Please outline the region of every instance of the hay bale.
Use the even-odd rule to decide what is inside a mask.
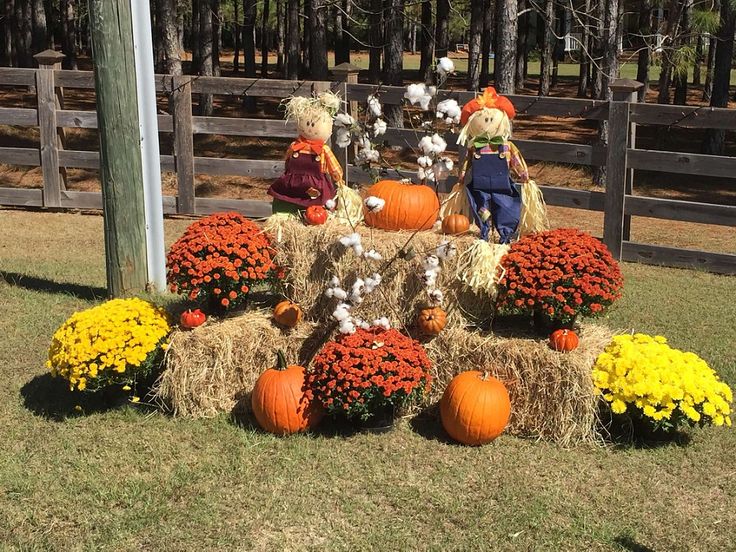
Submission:
[[[296,362],[309,353],[302,350],[308,345],[308,338],[315,335],[315,324],[303,322],[292,330],[285,331],[274,325],[269,311],[256,310],[239,316],[209,323],[190,331],[174,331],[165,359],[165,369],[154,388],[153,393],[158,402],[170,408],[174,415],[196,418],[211,417],[223,412],[231,412],[244,392],[250,392],[260,374],[275,365],[275,354],[278,349],[283,350],[289,362]]]
[[[580,347],[571,353],[559,353],[549,348],[545,340],[518,337],[506,338],[491,334],[483,334],[456,327],[445,330],[436,338],[425,345],[432,361],[435,378],[429,402],[438,401],[448,383],[456,374],[469,369],[488,370],[490,374],[505,382],[511,396],[512,410],[508,431],[515,435],[545,439],[564,445],[597,441],[597,401],[590,373],[595,360],[609,342],[615,332],[603,326],[584,324],[580,332]]]
[[[418,232],[411,242],[415,257],[409,260],[397,259],[385,273],[382,269],[405,245],[412,235],[410,231],[386,231],[360,226],[356,230],[361,236],[365,250],[374,249],[382,255],[384,261],[376,262],[357,257],[351,251],[338,243],[339,238],[353,232],[350,227],[335,223],[318,226],[306,226],[296,221],[281,221],[276,229],[271,230],[276,236],[278,252],[277,261],[288,268],[286,280],[286,294],[303,308],[308,319],[318,321],[329,320],[336,302],[325,297],[323,293],[332,277],[336,275],[347,290],[357,277],[367,277],[378,271],[383,273],[383,280],[377,291],[370,294],[355,312],[357,316],[370,321],[387,315],[394,324],[406,327],[412,325],[420,308],[426,305],[426,291],[420,278],[422,261],[426,255],[433,254],[443,241],[450,240],[458,248],[458,255],[444,262],[436,285],[445,295],[449,325],[461,326],[480,323],[490,317],[492,306],[490,298],[473,295],[457,278],[457,260],[462,252],[474,242],[475,236],[447,236],[435,231]]]
[[[424,406],[434,404],[441,396],[447,384],[459,372],[470,369],[486,369],[507,384],[512,398],[512,415],[508,430],[511,434],[548,440],[565,445],[596,440],[596,403],[590,373],[594,360],[608,343],[614,332],[602,326],[584,325],[581,331],[581,345],[575,352],[562,354],[551,350],[544,340],[483,334],[456,325],[445,329],[440,335],[425,344],[433,365],[434,387]],[[274,365],[274,351],[283,349],[288,358],[303,363],[323,341],[327,325],[305,322],[287,333],[272,324],[270,311],[253,311],[219,322],[210,323],[192,331],[174,333],[166,358],[166,367],[155,389],[155,396],[169,406],[175,415],[198,418],[231,412],[241,398],[247,398],[259,374]]]

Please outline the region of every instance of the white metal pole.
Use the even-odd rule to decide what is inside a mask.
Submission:
[[[148,271],[149,286],[155,291],[162,292],[166,290],[165,258],[162,196],[155,82],[153,59],[152,32],[149,0],[130,0],[131,4],[139,121],[140,129],[144,190]]]

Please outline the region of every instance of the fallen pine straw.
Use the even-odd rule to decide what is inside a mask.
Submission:
[[[470,369],[486,369],[507,384],[512,400],[512,415],[508,430],[511,434],[549,440],[565,445],[596,440],[596,403],[590,373],[595,358],[609,342],[613,332],[601,326],[584,325],[581,331],[581,347],[570,354],[551,351],[544,340],[525,338],[505,338],[490,334],[486,335],[460,327],[447,328],[437,337],[425,344],[433,365],[433,386],[425,406],[437,402],[454,374]],[[289,362],[302,362],[322,340],[325,324],[303,323],[287,333],[273,325],[269,311],[250,311],[240,316],[209,324],[188,332],[177,332],[173,335],[166,359],[166,367],[155,389],[156,398],[169,406],[175,415],[196,418],[209,417],[248,407],[247,397],[259,375],[274,364],[275,350],[283,349]]]

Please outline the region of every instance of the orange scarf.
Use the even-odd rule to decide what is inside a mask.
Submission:
[[[321,155],[324,145],[324,141],[320,140],[309,140],[301,136],[299,136],[297,140],[292,144],[292,150],[295,152],[299,152],[305,150],[310,151],[317,155]]]

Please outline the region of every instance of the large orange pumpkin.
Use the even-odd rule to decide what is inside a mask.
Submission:
[[[467,371],[456,376],[447,387],[440,402],[440,413],[443,426],[451,438],[468,445],[481,445],[490,442],[503,432],[508,422],[510,414],[510,401],[507,389],[502,382],[485,372],[475,371]]]
[[[366,224],[373,227],[389,230],[424,230],[431,229],[438,218],[440,205],[438,197],[434,190],[427,186],[414,184],[391,180],[382,180],[370,187],[367,192],[367,196],[374,196],[382,199],[386,202],[382,210],[376,213],[364,207],[364,216]]]
[[[266,370],[258,379],[251,394],[251,403],[254,415],[260,426],[266,431],[281,435],[289,434],[303,431],[317,424],[323,416],[323,411],[320,404],[308,400],[304,395],[305,368],[301,366],[292,365],[288,367],[283,353],[279,350],[277,367]]]

